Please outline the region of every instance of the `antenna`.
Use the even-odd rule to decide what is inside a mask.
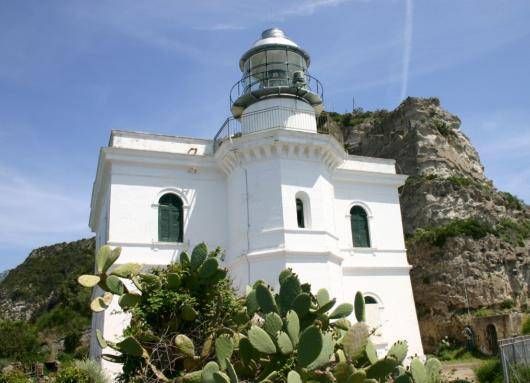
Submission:
[[[352,114],[355,110],[355,96],[352,96]]]

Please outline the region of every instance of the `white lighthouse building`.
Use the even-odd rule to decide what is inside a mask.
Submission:
[[[231,90],[231,115],[212,140],[112,130],[108,146],[101,149],[91,204],[90,227],[96,234],[97,247],[106,244],[123,247],[119,263],[135,262],[155,266],[177,261],[181,252],[204,240],[210,247],[219,246],[226,250],[224,262],[236,284],[241,289],[259,279],[265,280],[275,287],[280,270],[291,268],[316,290],[326,287],[339,302],[353,302],[355,291],[364,292],[367,308],[367,322],[378,330],[372,339],[381,353],[396,340],[403,339],[409,341],[409,354],[423,354],[407,262],[398,192],[407,177],[396,173],[394,160],[347,155],[339,137],[320,126],[318,118],[323,107],[322,85],[308,73],[311,57],[277,28],[265,31],[239,61],[243,78]],[[119,337],[128,320],[115,303],[114,308],[93,316],[93,329],[100,328],[107,339]],[[93,339],[90,354],[97,358],[101,351]],[[109,363],[104,366],[110,370],[120,367]]]

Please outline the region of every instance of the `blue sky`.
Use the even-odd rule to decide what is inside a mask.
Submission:
[[[228,113],[228,91],[239,78],[238,59],[264,28],[279,26],[313,56],[310,71],[324,84],[326,109],[341,112],[351,109],[353,95],[357,105],[366,109],[395,108],[405,96],[439,96],[444,107],[462,118],[462,128],[478,149],[487,173],[497,186],[530,201],[530,1],[463,0],[445,1],[384,0],[182,1],[157,0],[141,1],[58,1],[0,0],[0,270],[17,266],[33,247],[89,236],[88,221],[90,195],[100,146],[107,145],[110,129],[123,129],[212,138]]]

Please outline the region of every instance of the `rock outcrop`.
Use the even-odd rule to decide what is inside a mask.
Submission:
[[[424,345],[429,352],[444,335],[453,335],[449,328],[463,315],[474,316],[498,314],[513,311],[525,312],[528,308],[530,277],[530,208],[511,194],[498,191],[486,177],[477,152],[460,128],[460,119],[442,109],[438,99],[407,98],[393,111],[365,112],[361,110],[342,115],[330,113],[332,123],[342,127],[346,149],[352,154],[396,159],[397,171],[410,176],[400,195],[409,260],[413,267],[411,276]]]

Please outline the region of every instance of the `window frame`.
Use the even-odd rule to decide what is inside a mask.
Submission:
[[[306,228],[305,218],[304,209],[305,211],[304,203],[302,199],[297,197],[296,199],[295,197],[296,210],[297,220],[297,224],[298,228]]]
[[[371,227],[370,228],[371,215],[370,211],[364,206],[358,203],[354,203],[350,205],[349,214],[349,222],[351,238],[352,247],[359,249],[368,249],[373,248],[373,241]],[[361,246],[356,244],[355,237],[357,230],[354,230],[354,213],[353,215],[354,209],[360,209],[364,214],[365,223],[364,223],[366,235],[364,239],[366,243],[366,246],[364,246],[364,242]]]
[[[311,214],[311,208],[309,195],[306,192],[300,191],[295,194],[295,210],[296,218],[295,220],[296,224],[296,228],[300,230],[304,230],[311,229],[312,225]],[[304,222],[303,228],[298,225],[298,211],[297,200],[301,200],[303,211],[302,209],[302,214]]]
[[[184,199],[176,193],[169,191],[160,194],[158,199],[157,208],[157,238],[159,243],[184,243],[184,226],[185,218],[184,220],[185,203]],[[161,204],[161,200],[167,196],[171,196],[175,199],[176,205],[173,205],[178,213],[177,222],[178,226],[176,236],[172,235],[171,230],[171,222],[168,222],[168,232],[167,237],[162,237],[161,225],[161,221],[163,218],[161,215],[164,210],[172,205]],[[171,219],[171,212],[168,208],[168,221]]]

